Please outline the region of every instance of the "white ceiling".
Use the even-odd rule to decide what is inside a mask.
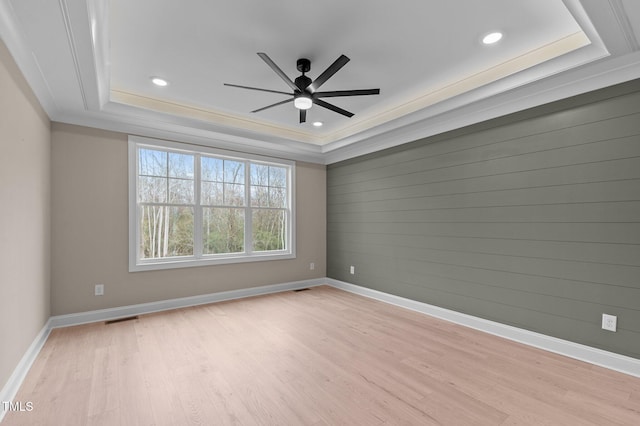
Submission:
[[[320,163],[330,163],[613,84],[640,77],[640,1],[634,0],[461,0],[450,1],[404,0],[396,3],[385,0],[281,0],[274,2],[239,0],[232,2],[192,0],[175,1],[165,0],[0,0],[0,34],[52,120]],[[292,80],[299,75],[295,60],[303,57],[312,60],[309,75],[313,80],[343,53],[352,60],[323,85],[321,90],[382,89],[378,96],[325,99],[356,114],[350,119],[315,105],[308,112],[307,123],[299,124],[297,111],[290,103],[256,113],[249,112],[288,98],[284,95],[226,87],[223,82],[289,92],[289,87],[255,53],[264,51]],[[504,38],[496,45],[484,46],[480,38],[495,29],[504,33]],[[151,75],[166,78],[171,83],[162,89],[151,84]],[[316,129],[311,122],[322,121],[325,125]]]

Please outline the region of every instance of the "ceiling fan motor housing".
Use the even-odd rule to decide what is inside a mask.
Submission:
[[[309,71],[310,69],[310,60],[305,58],[301,58],[297,60],[297,70],[300,72],[305,73]]]
[[[295,84],[299,89],[301,92],[305,92],[305,90],[312,82],[312,80],[308,77],[304,75],[301,75],[295,79]]]
[[[305,58],[297,59],[297,70],[303,74],[296,78],[294,82],[295,84],[301,92],[305,92],[305,89],[313,82],[310,78],[304,75],[304,74],[310,70],[310,60]]]

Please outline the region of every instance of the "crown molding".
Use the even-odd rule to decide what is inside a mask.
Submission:
[[[478,95],[480,99],[476,102],[452,108],[424,119],[419,119],[391,131],[347,144],[323,151],[325,155],[325,164],[331,164],[439,134],[513,113],[635,79],[640,78],[640,51],[608,61],[597,62],[574,71],[555,75],[535,85],[517,87],[510,91],[488,96]]]
[[[5,44],[12,55],[18,67],[29,84],[41,105],[50,118],[58,109],[54,99],[53,93],[50,88],[40,66],[27,41],[28,39],[24,33],[22,28],[19,24],[19,20],[12,5],[11,1],[0,1],[0,38]]]
[[[239,128],[260,134],[265,134],[288,140],[312,144],[316,144],[317,138],[307,132],[256,120],[228,113],[190,106],[175,102],[151,98],[127,92],[112,89],[110,100],[113,104],[112,109],[116,108],[119,104],[137,107],[141,109],[169,114],[187,119],[201,120],[226,129],[231,133],[233,128]]]
[[[628,47],[631,51],[636,51],[640,50],[640,44],[634,32],[633,27],[628,17],[622,0],[609,0],[610,6],[621,30]]]
[[[117,132],[126,134],[180,142],[244,153],[255,154],[274,158],[287,159],[318,164],[324,164],[324,157],[318,146],[289,141],[269,140],[258,140],[246,135],[233,135],[211,128],[205,123],[190,122],[178,124],[172,121],[173,117],[169,116],[165,117],[166,122],[155,116],[151,118],[119,116],[113,117],[107,112],[78,114],[71,112],[59,113],[59,122]]]
[[[88,0],[84,2],[60,0],[43,4],[50,19],[41,22],[40,37],[45,33],[55,40],[55,46],[61,50],[54,56],[31,50],[27,30],[35,29],[21,25],[16,0],[0,1],[0,34],[51,120],[139,135],[316,163],[329,164],[409,142],[588,91],[640,77],[637,41],[621,0],[610,0],[606,2],[562,1],[583,30],[546,47],[438,89],[372,117],[362,116],[340,130],[328,133],[306,131],[217,111],[149,98],[116,90],[110,86],[108,15],[108,0]],[[56,63],[57,81],[53,91],[43,73],[39,60],[49,68],[58,56],[60,64]],[[64,34],[46,32],[48,23],[64,26]],[[606,44],[595,26],[606,28]]]

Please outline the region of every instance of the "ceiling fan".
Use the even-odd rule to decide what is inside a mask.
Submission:
[[[320,98],[351,96],[376,95],[380,94],[380,89],[371,89],[328,91],[321,92],[317,90],[339,70],[351,60],[347,56],[342,55],[314,80],[305,75],[310,69],[311,63],[309,59],[303,58],[297,60],[297,68],[302,74],[293,81],[276,65],[266,53],[257,53],[293,91],[293,93],[226,83],[224,85],[233,87],[281,94],[293,97],[250,112],[255,113],[293,101],[295,107],[300,110],[299,115],[299,123],[306,123],[306,113],[314,104],[351,118],[354,114],[325,101]]]

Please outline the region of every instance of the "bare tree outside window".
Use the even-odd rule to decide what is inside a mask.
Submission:
[[[281,250],[285,248],[286,232],[285,225],[287,204],[287,168],[268,165],[251,164],[251,204],[254,208],[252,214],[253,231],[252,238],[254,251]]]
[[[203,207],[203,254],[230,253],[240,253],[245,251],[244,246],[245,210],[236,207],[245,206],[245,164],[241,162],[201,156],[201,203]]]
[[[290,242],[291,222],[290,175],[292,166],[274,163],[231,158],[200,152],[183,151],[140,144],[136,146],[136,226],[138,261],[165,260],[214,259],[221,256],[248,256],[275,253],[291,254]]]
[[[148,149],[139,149],[139,156],[138,195],[140,214],[140,252],[142,258],[159,258],[181,256],[191,256],[194,252],[193,240],[194,218],[194,156]]]

